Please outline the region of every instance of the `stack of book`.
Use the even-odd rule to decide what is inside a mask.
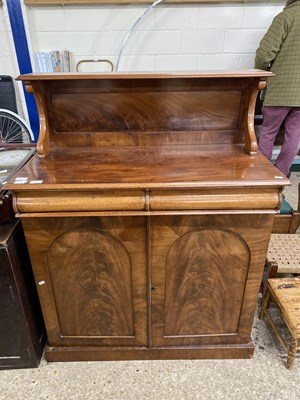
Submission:
[[[36,72],[70,72],[70,55],[69,50],[62,50],[64,51],[56,50],[50,51],[40,51],[34,52],[34,59],[36,68]]]

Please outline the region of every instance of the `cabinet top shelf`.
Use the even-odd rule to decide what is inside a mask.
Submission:
[[[252,155],[257,153],[257,142],[254,129],[254,110],[258,92],[266,86],[266,80],[273,74],[260,70],[238,70],[234,71],[218,71],[135,73],[115,73],[95,74],[75,73],[32,74],[22,75],[18,79],[24,81],[27,92],[35,94],[40,120],[40,130],[37,150],[39,157],[46,157],[55,149],[61,147],[152,146],[164,145],[233,144],[243,143],[247,154]]]
[[[165,71],[152,73],[146,72],[127,72],[91,73],[63,73],[65,72],[57,73],[33,73],[21,75],[16,79],[24,81],[28,80],[32,81],[45,80],[78,80],[91,79],[95,80],[100,79],[162,79],[189,78],[222,78],[243,77],[248,78],[255,77],[266,78],[274,75],[271,72],[254,69],[247,70],[214,70],[186,71]]]

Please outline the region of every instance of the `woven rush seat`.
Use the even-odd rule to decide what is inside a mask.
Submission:
[[[272,328],[283,347],[288,354],[286,366],[289,370],[293,366],[297,350],[300,350],[298,343],[300,336],[300,278],[294,278],[276,278],[268,280],[268,286],[263,301],[262,307],[259,318],[262,319],[267,316]],[[270,301],[272,301],[278,309],[282,318],[290,332],[291,338],[289,348],[284,340],[273,320],[268,310]]]
[[[277,273],[300,273],[300,235],[296,234],[272,234],[270,239],[268,251],[267,255],[266,266],[271,268],[269,277],[275,277]]]

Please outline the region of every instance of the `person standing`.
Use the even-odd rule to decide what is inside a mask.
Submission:
[[[271,160],[275,139],[281,125],[284,124],[285,133],[283,145],[276,161],[276,167],[286,176],[290,177],[290,170],[299,147],[300,137],[300,0],[288,0],[283,11],[276,16],[266,33],[262,39],[256,52],[255,63],[254,67],[258,69],[269,70],[276,75],[273,77],[269,77],[267,81],[267,86],[262,108],[263,120],[259,137],[259,150],[270,160]]]

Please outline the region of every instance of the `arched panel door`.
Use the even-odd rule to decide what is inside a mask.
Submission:
[[[80,230],[64,234],[56,239],[51,246],[48,253],[48,265],[52,287],[58,312],[58,316],[62,335],[71,337],[80,336],[110,337],[115,336],[134,337],[132,286],[131,271],[131,259],[124,245],[113,237],[95,229],[93,230]]]
[[[156,233],[160,230],[164,231],[165,240],[160,245],[159,256],[154,245],[152,250],[153,258],[152,302],[153,330],[153,345],[219,344],[238,342],[239,328],[242,307],[251,257],[249,248],[242,236],[232,231],[214,227],[201,229],[201,217],[198,216],[200,228],[188,226],[179,233],[171,226],[153,223],[152,228]],[[160,271],[156,261],[165,267]],[[176,223],[181,220],[177,218]]]
[[[38,218],[26,220],[27,239],[29,243],[33,267],[38,285],[39,294],[47,331],[49,346],[98,346],[102,347],[125,346],[147,346],[147,306],[146,271],[146,236],[144,232],[144,218],[122,217],[95,217],[91,218],[77,217],[73,218]],[[38,241],[39,245],[34,245]]]
[[[165,310],[166,314],[165,325],[165,336],[183,335],[188,336],[192,335],[219,334],[237,333],[241,306],[245,285],[250,256],[248,247],[242,238],[234,233],[220,230],[209,230],[205,229],[188,233],[178,239],[170,247],[166,260],[166,287]]]

